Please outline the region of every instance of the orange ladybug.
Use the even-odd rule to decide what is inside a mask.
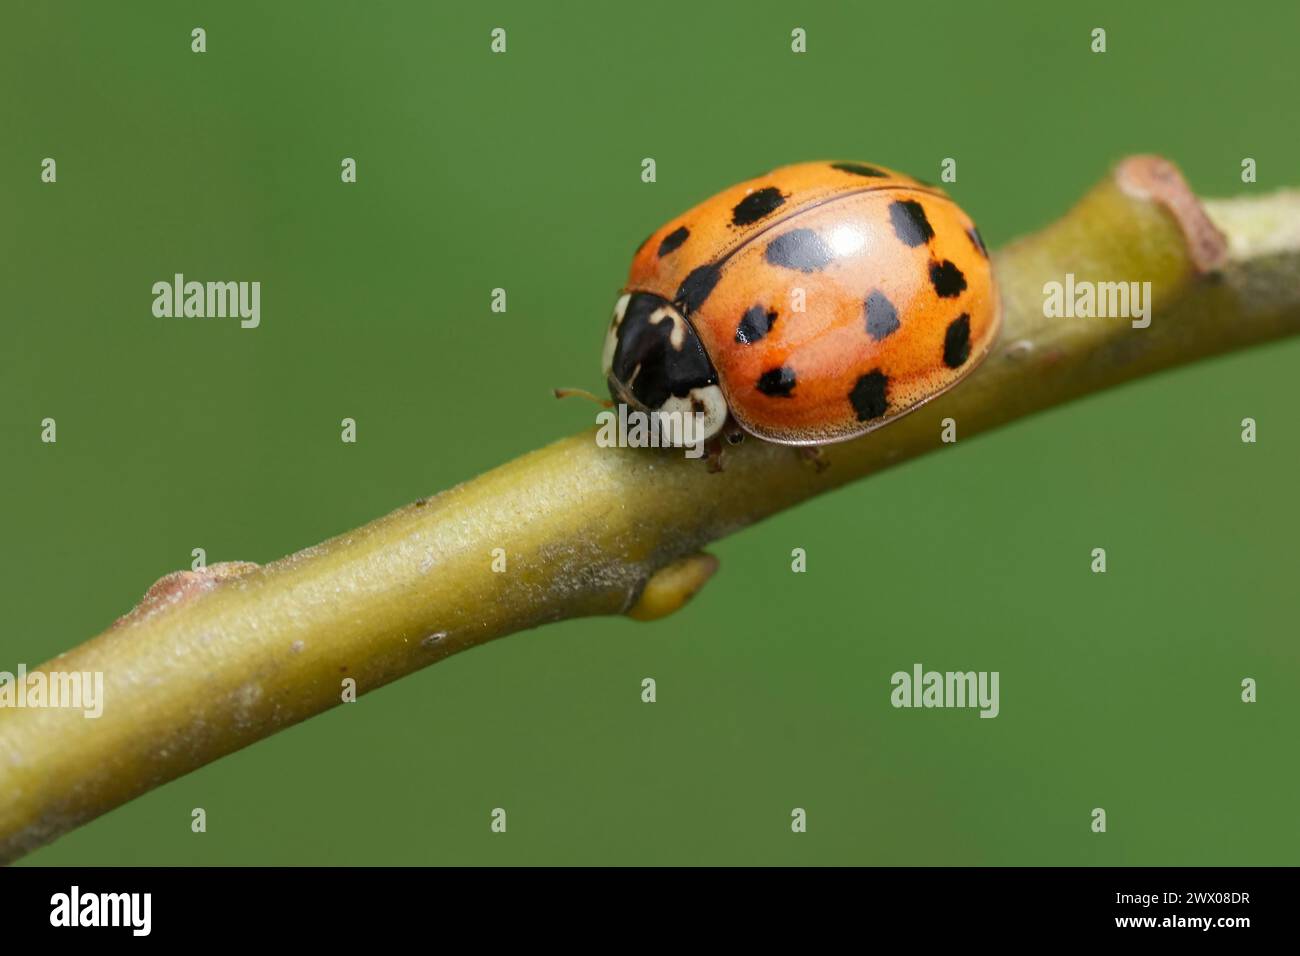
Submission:
[[[643,412],[701,413],[706,439],[721,433],[729,420],[757,438],[786,445],[809,446],[849,440],[888,423],[954,386],[985,357],[999,330],[1000,306],[987,252],[974,223],[942,190],[882,167],[852,162],[817,162],[787,166],[727,189],[659,228],[636,252],[604,345],[603,368],[612,398]]]

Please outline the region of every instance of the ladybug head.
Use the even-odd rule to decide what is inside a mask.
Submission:
[[[692,325],[671,302],[658,295],[645,292],[624,293],[617,301],[603,351],[603,367],[612,399],[643,412],[680,415],[700,415],[703,433],[701,441],[720,433],[729,412],[715,370]]]

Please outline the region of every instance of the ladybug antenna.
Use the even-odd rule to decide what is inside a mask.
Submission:
[[[554,388],[553,392],[556,398],[559,399],[576,396],[585,398],[607,409],[612,408],[614,403],[609,400],[601,398],[587,390],[579,388]]]

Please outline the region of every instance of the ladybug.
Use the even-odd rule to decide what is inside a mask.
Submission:
[[[852,439],[886,424],[950,389],[982,361],[999,331],[1000,306],[987,251],[973,222],[941,189],[882,167],[853,162],[815,162],[787,166],[730,188],[666,223],[635,252],[626,286],[617,301],[603,351],[603,369],[613,401],[644,412],[702,413],[706,439],[724,432],[735,442],[746,432],[764,441],[795,446],[815,446]]]

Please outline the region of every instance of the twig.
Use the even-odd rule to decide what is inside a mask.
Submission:
[[[819,471],[790,449],[751,441],[728,451],[723,473],[664,450],[600,448],[591,430],[557,442],[448,491],[264,567],[235,565],[170,575],[113,628],[43,666],[42,671],[104,672],[105,707],[99,720],[68,709],[0,708],[0,860],[10,861],[137,795],[341,702],[343,679],[352,678],[359,694],[484,641],[566,618],[623,612],[645,620],[671,613],[710,577],[717,563],[699,547],[802,500],[941,446],[939,422],[951,416],[963,437],[1165,367],[1300,332],[1300,191],[1198,204],[1173,166],[1152,156],[1126,160],[1060,221],[994,256],[1005,305],[1004,333],[987,361],[956,389],[886,428],[824,452],[829,467]],[[1123,319],[1063,319],[1044,316],[1044,283],[1063,282],[1068,272],[1078,281],[1151,281],[1153,302],[1151,327],[1138,329]],[[494,549],[504,549],[505,572],[493,571]]]

